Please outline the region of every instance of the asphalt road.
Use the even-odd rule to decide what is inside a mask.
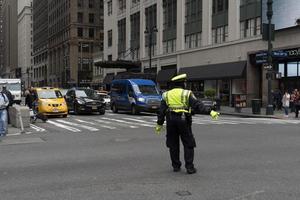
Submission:
[[[172,172],[164,134],[157,136],[153,131],[156,116],[148,115],[133,116],[128,114],[116,114],[108,113],[104,116],[94,115],[83,115],[77,116],[71,115],[66,119],[61,118],[51,119],[46,123],[39,122],[35,124],[24,134],[11,134],[0,142],[0,200],[7,200],[103,200],[137,200],[185,199],[206,200],[259,200],[264,199],[279,200],[300,199],[300,160],[299,156],[300,148],[300,133],[299,128],[300,120],[250,119],[222,117],[217,121],[211,121],[208,116],[195,116],[193,129],[197,144],[195,151],[195,164],[198,170],[197,174],[187,175],[184,170],[178,173]]]

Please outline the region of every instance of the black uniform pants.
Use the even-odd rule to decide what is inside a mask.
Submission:
[[[181,166],[180,155],[180,138],[182,142],[184,147],[184,154],[185,166],[188,170],[189,169],[194,167],[193,160],[194,162],[194,148],[196,145],[194,137],[192,133],[191,124],[191,119],[187,120],[185,116],[180,114],[172,113],[170,113],[167,117],[167,139],[166,143],[169,150],[173,168],[180,168]]]

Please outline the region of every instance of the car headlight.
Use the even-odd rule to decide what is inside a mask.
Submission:
[[[145,98],[139,97],[138,100],[140,102],[145,102]]]
[[[66,102],[62,102],[62,106],[66,106]]]
[[[82,105],[83,104],[85,103],[83,100],[77,99],[77,103]]]
[[[42,106],[48,106],[48,103],[43,101],[41,101],[40,104]]]

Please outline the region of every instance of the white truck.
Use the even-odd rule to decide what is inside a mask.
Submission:
[[[0,77],[0,87],[5,85],[7,89],[8,90],[10,91],[14,98],[14,103],[20,104],[21,102],[22,96],[21,83],[21,79],[1,79]]]

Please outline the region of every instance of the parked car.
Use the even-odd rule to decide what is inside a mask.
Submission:
[[[67,93],[68,89],[59,89],[63,97],[65,97],[66,93]]]
[[[97,93],[100,99],[103,99],[105,103],[106,107],[106,108],[110,108],[111,99],[109,94],[108,96],[108,93],[98,92]]]
[[[68,109],[65,100],[62,95],[59,89],[57,88],[48,87],[45,87],[41,88],[34,88],[33,91],[35,97],[35,101],[37,106],[37,112],[46,115],[50,116],[50,115],[67,117],[68,111]]]
[[[114,113],[116,113],[120,110],[131,111],[132,114],[137,114],[140,112],[156,112],[159,110],[160,104],[162,98],[155,84],[152,80],[140,79],[126,79],[122,80],[113,80],[111,87],[111,108]]]
[[[97,112],[102,115],[105,114],[105,105],[104,101],[100,99],[97,95],[96,91],[92,90],[93,89],[79,88],[71,88],[73,89],[69,89],[65,97],[69,111],[73,111],[76,114]]]
[[[213,100],[208,98],[199,98],[199,100],[203,103],[205,107],[210,108],[210,110],[216,110],[216,104],[217,106],[216,101]],[[205,114],[209,114],[207,113],[202,113]],[[198,113],[197,111],[196,113]]]

